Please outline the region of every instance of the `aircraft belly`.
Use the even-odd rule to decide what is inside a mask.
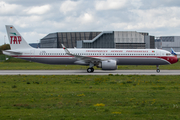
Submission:
[[[22,58],[29,61],[41,63],[48,64],[67,64],[65,65],[70,64],[75,64],[73,63],[77,60],[74,58],[73,59],[67,58]]]
[[[159,58],[143,58],[135,57],[131,58],[127,57],[119,58],[120,57],[116,58],[114,58],[108,57],[110,58],[105,58],[108,59],[115,60],[117,61],[117,65],[163,65],[170,64],[169,62],[163,59]],[[76,64],[76,62],[79,61],[75,58],[61,58],[63,57],[59,58],[58,57],[56,58],[57,57],[53,58],[49,58],[36,57],[32,58],[20,58],[23,59],[34,62],[49,64],[67,64],[65,65],[72,64]]]
[[[170,64],[168,62],[162,59],[152,58],[120,58],[119,60],[118,58],[117,64],[120,65],[163,65]]]

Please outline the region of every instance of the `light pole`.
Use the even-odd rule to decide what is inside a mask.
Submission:
[[[6,35],[4,35],[4,44],[6,44],[5,41]]]

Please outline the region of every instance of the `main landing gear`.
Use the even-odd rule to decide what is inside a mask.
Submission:
[[[89,73],[94,72],[94,68],[88,68],[87,71]]]
[[[159,65],[155,66],[157,67],[156,72],[159,73],[160,73]]]
[[[88,73],[94,72],[94,67],[93,69],[94,64],[92,63],[90,63],[89,68],[87,70]]]

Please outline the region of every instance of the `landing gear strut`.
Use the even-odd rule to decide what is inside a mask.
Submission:
[[[87,70],[88,73],[94,72],[94,67],[93,69],[94,64],[92,63],[90,63],[89,68]]]
[[[159,73],[160,73],[159,65],[155,66],[157,67],[156,72]]]

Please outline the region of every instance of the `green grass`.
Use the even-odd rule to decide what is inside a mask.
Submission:
[[[20,75],[18,76],[0,76],[0,117],[2,120],[15,119],[27,119],[31,120],[34,119],[39,120],[43,119],[47,120],[52,119],[58,120],[75,119],[81,120],[82,119],[92,119],[96,120],[103,119],[112,120],[116,119],[137,120],[167,120],[180,119],[180,76],[157,76],[153,75],[149,76],[127,75],[129,76],[120,75],[98,76],[84,76],[80,75],[70,76],[39,76],[32,76]]]

